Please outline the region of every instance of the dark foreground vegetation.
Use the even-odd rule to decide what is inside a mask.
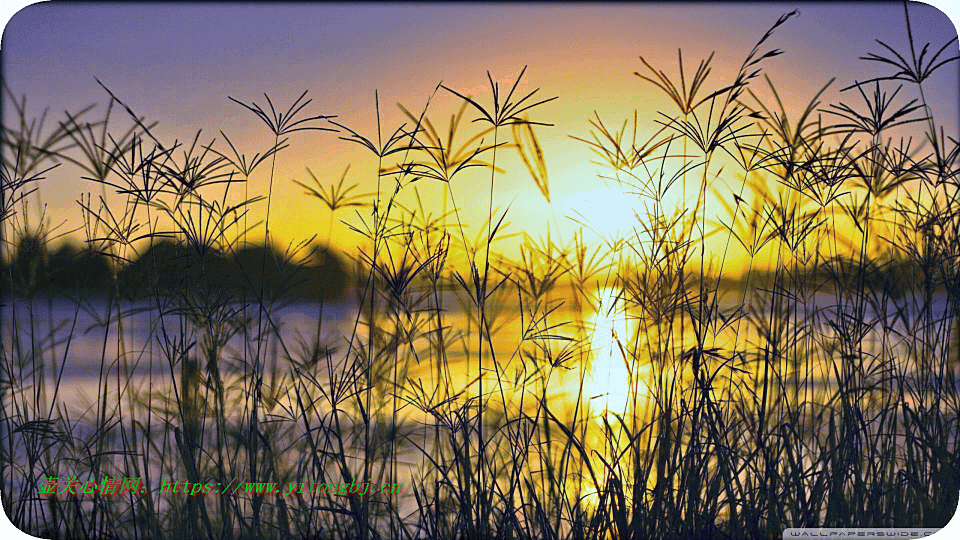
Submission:
[[[880,44],[865,59],[877,68],[876,80],[848,82],[840,101],[822,104],[820,92],[798,113],[771,106],[756,93],[777,93],[765,70],[777,55],[776,32],[793,14],[781,17],[747,54],[738,73],[715,76],[708,57],[693,71],[681,59],[679,79],[641,61],[638,92],[663,91],[677,105],[647,127],[595,119],[593,133],[575,135],[595,150],[608,179],[643,202],[632,233],[591,246],[581,232],[571,238],[524,238],[517,258],[497,251],[509,221],[492,197],[506,174],[527,174],[549,201],[547,170],[536,132],[553,128],[537,115],[548,98],[493,83],[484,101],[443,85],[435,89],[463,100],[455,112],[413,107],[406,124],[364,135],[347,127],[350,121],[314,113],[306,93],[289,105],[233,100],[264,122],[263,147],[253,156],[240,153],[225,135],[210,143],[161,140],[125,99],[109,92],[104,117],[87,121],[93,109],[69,115],[48,129],[7,96],[12,115],[3,133],[2,233],[7,257],[4,300],[13,313],[40,313],[45,303],[29,290],[41,281],[70,289],[77,272],[52,270],[81,265],[102,293],[101,352],[95,397],[78,410],[58,399],[71,348],[16,317],[3,319],[0,483],[5,511],[17,526],[39,536],[63,538],[543,539],[778,538],[787,527],[940,527],[953,516],[960,487],[960,325],[960,184],[957,135],[943,132],[927,104],[923,86],[934,71],[956,69],[956,41],[926,46],[911,35],[907,51]],[[311,239],[276,253],[245,243],[253,226],[270,244],[274,179],[272,163],[304,130],[358,144],[371,152],[373,194],[362,196],[344,180],[304,182],[305,200],[349,224],[358,242],[347,263],[307,263],[323,279],[355,268],[356,310],[342,335],[328,336],[322,311],[315,335],[283,338],[271,278],[314,256]],[[28,226],[31,191],[59,164],[105,195],[82,198],[87,251],[41,253],[50,232]],[[403,483],[398,496],[357,498],[309,492],[270,497],[241,491],[201,497],[167,497],[155,491],[163,478],[227,486],[233,481]],[[38,487],[46,477],[104,478],[141,477],[151,491],[114,497],[40,497]],[[466,180],[489,184],[487,223],[469,228],[461,221],[458,188]],[[152,325],[137,343],[123,332],[132,295],[146,303]],[[747,254],[744,272],[706,245],[717,237]],[[414,195],[429,182],[443,191],[436,208]],[[268,179],[266,193],[247,193],[245,179],[258,173]],[[133,377],[137,363],[163,366],[167,376]],[[517,155],[528,170],[501,171],[507,154]],[[206,285],[212,276],[231,285],[225,297]],[[665,203],[677,189],[691,196],[676,208]],[[264,210],[264,222],[245,222],[253,204]],[[317,284],[320,299],[337,295]]]

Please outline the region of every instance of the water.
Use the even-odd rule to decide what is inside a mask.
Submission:
[[[141,387],[147,381],[156,388],[171,384],[170,349],[182,332],[197,343],[189,353],[194,357],[212,336],[202,330],[206,321],[192,321],[172,306],[162,312],[146,303],[111,304],[102,300],[76,302],[61,297],[29,300],[8,299],[0,311],[0,336],[5,344],[4,353],[23,366],[12,386],[45,390],[46,405],[52,405],[52,390],[59,379],[58,403],[86,408],[100,392],[107,379],[119,373]],[[364,324],[356,325],[357,306],[351,301],[320,305],[316,303],[287,303],[266,313],[254,307],[232,307],[214,314],[215,338],[224,341],[221,357],[223,375],[259,356],[284,373],[292,371],[287,355],[303,360],[318,341],[334,350],[334,357],[342,357],[353,335],[354,346],[367,343]],[[551,392],[577,394],[582,376],[588,397],[602,396],[603,408],[623,407],[630,391],[626,381],[651,375],[650,364],[634,366],[636,373],[628,373],[621,347],[643,351],[648,336],[637,333],[639,321],[635,310],[625,310],[616,290],[606,288],[598,293],[599,309],[577,314],[566,304],[536,325],[537,330],[565,321],[574,322],[550,329],[547,335],[583,338],[593,355],[587,373],[558,368]],[[925,337],[946,344],[951,338],[947,298],[942,294],[934,297],[930,312],[941,324],[922,329],[930,334],[917,337],[915,323],[924,314],[921,308],[908,302],[864,306],[863,321],[876,321],[879,309],[887,310],[884,319],[893,322],[886,328],[867,329],[861,344],[867,356],[893,352],[894,360],[903,360],[915,355],[913,338]],[[457,337],[446,351],[451,378],[464,384],[480,372],[476,357],[478,344],[474,309],[447,299],[442,316],[448,333]],[[790,314],[789,328],[801,333],[814,328],[819,340],[835,338],[840,327],[854,322],[857,305],[848,303],[840,310],[836,296],[818,293],[804,311]],[[522,359],[521,340],[531,326],[531,313],[522,322],[517,307],[506,304],[487,311],[495,331],[494,345],[497,362],[510,368]],[[410,377],[435,384],[436,361],[430,343],[434,311],[401,318],[409,327],[420,327],[410,349],[401,351]],[[757,327],[744,318],[711,335],[706,344],[726,350],[742,350],[760,342]],[[248,333],[226,331],[233,325],[228,318],[245,316],[252,322]],[[832,367],[821,362],[814,384],[831,386]],[[484,383],[492,386],[495,376],[488,351],[485,355]],[[721,308],[729,313],[740,304],[738,294],[727,294]],[[904,360],[903,373],[913,373],[917,367]],[[257,340],[257,328],[267,330],[267,338]],[[688,336],[685,347],[694,345]],[[488,313],[499,311],[499,319]],[[578,337],[576,325],[583,325]],[[528,339],[526,347],[538,341]],[[550,346],[564,343],[555,339]]]
[[[13,371],[12,387],[26,402],[70,412],[80,438],[95,429],[97,398],[105,395],[110,408],[134,395],[172,396],[174,382],[180,382],[182,355],[178,355],[179,335],[196,342],[185,357],[197,358],[213,338],[223,340],[219,369],[225,385],[243,388],[254,358],[262,358],[265,370],[288,376],[295,370],[288,357],[304,362],[318,343],[333,349],[333,372],[349,368],[348,344],[365,345],[368,337],[364,324],[356,325],[357,304],[347,301],[335,304],[289,303],[266,312],[255,307],[228,306],[200,320],[170,306],[162,311],[143,303],[112,305],[105,301],[74,301],[50,298],[31,301],[9,300],[0,313],[4,354],[22,367]],[[642,352],[659,349],[654,336],[637,328],[657,326],[633,306],[625,306],[617,290],[605,289],[597,293],[598,308],[580,314],[567,302],[541,321],[537,317],[564,300],[561,295],[537,314],[521,313],[507,301],[490,309],[496,366],[487,350],[482,369],[477,360],[476,309],[447,298],[442,313],[447,334],[453,336],[446,351],[446,364],[439,375],[435,341],[435,311],[401,313],[399,321],[414,331],[395,357],[382,359],[386,378],[398,377],[429,391],[450,382],[452,393],[464,390],[455,401],[464,404],[480,390],[475,381],[480,372],[491,404],[533,411],[545,394],[553,412],[562,418],[576,411],[598,419],[630,409],[635,400],[641,423],[651,406],[658,373],[665,371],[682,386],[693,384],[688,367],[659,366]],[[920,351],[910,349],[919,342],[949,342],[951,335],[946,297],[938,295],[931,304],[932,326],[917,327],[925,311],[910,303],[860,306],[827,294],[817,294],[808,305],[780,320],[787,332],[815,350],[797,398],[822,402],[838,388],[834,368],[844,361],[838,351],[829,351],[831,340],[858,321],[886,320],[888,326],[868,328],[859,344],[866,358],[886,359],[907,380],[924,375],[915,362]],[[407,427],[397,473],[406,486],[426,465],[423,452],[433,453],[433,418],[408,405],[398,410],[398,420]],[[764,341],[758,325],[745,318],[709,335],[707,343],[721,351],[752,350]],[[545,339],[548,335],[580,339],[585,352],[553,367],[524,355],[543,346],[555,353],[572,342],[562,339]],[[283,415],[285,410],[298,411],[291,393],[280,392],[274,409],[263,413]],[[720,308],[729,314],[742,303],[738,294],[727,294]],[[638,362],[624,363],[624,349],[641,351]],[[386,429],[392,418],[373,419],[373,430]],[[518,373],[541,370],[533,382],[525,383]],[[587,435],[603,453],[608,450],[597,433]],[[233,324],[244,317],[251,322],[246,335]],[[227,419],[237,419],[243,407],[228,408]],[[156,422],[170,419],[159,408],[153,412]],[[329,413],[329,401],[318,401],[319,412]],[[321,362],[318,373],[329,378],[330,372]],[[393,332],[389,316],[379,325]],[[405,499],[402,507],[413,511],[412,499]],[[765,313],[766,306],[752,306],[754,313]],[[152,478],[163,477],[161,470],[153,470]],[[584,485],[585,497],[596,486]],[[761,372],[750,374],[760,384]],[[258,329],[269,330],[258,340]],[[553,327],[564,320],[573,324]],[[688,335],[685,347],[694,346]],[[926,396],[907,396],[910,401]]]

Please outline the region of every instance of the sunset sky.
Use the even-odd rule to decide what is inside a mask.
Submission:
[[[541,97],[559,97],[532,113],[532,119],[556,124],[537,129],[548,166],[552,205],[548,205],[513,152],[503,155],[507,175],[498,179],[495,206],[512,205],[508,218],[514,229],[540,235],[549,224],[569,236],[574,224],[567,217],[579,214],[605,231],[629,223],[630,206],[596,176],[600,169],[588,147],[570,136],[587,137],[593,112],[615,127],[638,111],[644,141],[655,128],[656,111],[675,111],[662,95],[632,73],[643,68],[639,56],[676,78],[677,48],[682,48],[687,72],[716,50],[709,88],[728,82],[752,47],[779,16],[796,8],[801,13],[779,29],[769,44],[786,53],[763,64],[788,106],[803,104],[829,79],[838,77],[823,102],[835,100],[842,87],[887,71],[858,57],[884,50],[874,41],[879,38],[900,51],[908,50],[903,3],[780,3],[556,5],[524,4],[319,5],[195,4],[36,4],[18,12],[6,27],[2,44],[3,77],[15,95],[26,95],[30,110],[73,111],[91,103],[106,104],[107,96],[94,79],[99,79],[139,114],[160,122],[156,132],[170,139],[190,139],[201,128],[205,142],[225,131],[244,153],[251,154],[271,145],[271,136],[256,118],[227,98],[264,103],[263,92],[284,108],[305,89],[313,100],[308,111],[328,115],[370,137],[376,126],[374,95],[378,91],[384,128],[392,132],[403,120],[396,103],[419,112],[439,82],[487,103],[486,70],[505,86],[527,65],[520,92],[540,88]],[[278,157],[272,230],[281,243],[325,233],[329,214],[291,181],[307,181],[306,166],[331,183],[352,163],[348,178],[369,192],[376,163],[355,146],[330,133],[294,133],[291,147]],[[75,202],[82,192],[97,191],[64,166],[40,185],[40,195],[54,224],[64,221],[62,232],[80,225],[80,212]],[[953,63],[924,85],[928,100],[949,134],[958,134],[958,63]],[[912,3],[909,10],[917,42],[932,42],[934,51],[957,34],[946,15],[927,5]],[[487,176],[468,176],[453,188],[470,221],[486,213]],[[455,96],[440,90],[428,113],[442,129],[459,104]],[[338,225],[332,242],[347,250],[357,237]],[[422,194],[439,211],[439,186],[423,184]],[[262,170],[251,179],[251,192],[265,192],[266,176]]]

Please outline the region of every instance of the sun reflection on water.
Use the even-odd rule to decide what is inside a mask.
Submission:
[[[647,336],[637,334],[636,323],[628,324],[628,317],[625,309],[622,289],[607,287],[598,291],[598,307],[594,316],[591,340],[592,361],[584,380],[586,396],[592,400],[590,407],[610,415],[614,414],[635,416],[642,413],[650,394],[652,366],[642,359]]]
[[[589,397],[593,398],[595,406],[599,406],[604,412],[623,413],[630,400],[630,380],[625,351],[629,349],[626,314],[622,307],[622,293],[614,288],[605,288],[598,292],[599,303],[595,317],[591,343],[593,358],[591,369],[588,375],[589,383]]]
[[[593,316],[593,325],[590,343],[592,360],[584,377],[584,394],[590,401],[590,407],[594,412],[596,422],[587,438],[597,443],[593,450],[602,458],[593,463],[595,471],[604,471],[604,464],[615,464],[619,474],[629,477],[631,473],[624,468],[629,466],[615,457],[621,453],[627,438],[623,433],[602,433],[611,429],[620,432],[624,426],[621,422],[626,422],[631,430],[649,413],[653,371],[650,362],[644,361],[647,337],[638,331],[638,324],[627,316],[622,289],[611,287],[600,288],[597,294],[598,306]],[[588,507],[594,507],[601,502],[600,492],[604,486],[597,486],[589,475],[584,475],[580,490],[580,503]],[[610,446],[611,441],[616,441],[617,449]],[[606,475],[596,479],[602,484]]]

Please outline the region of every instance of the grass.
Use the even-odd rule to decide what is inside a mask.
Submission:
[[[6,94],[16,121],[3,128],[2,236],[4,253],[3,402],[0,487],[9,518],[21,529],[49,538],[772,538],[790,526],[942,527],[955,512],[960,484],[958,368],[960,364],[960,180],[957,175],[958,141],[937,126],[922,90],[930,75],[958,58],[924,47],[905,52],[887,46],[863,58],[878,67],[878,77],[846,87],[839,102],[821,104],[829,83],[792,119],[764,69],[781,51],[770,45],[794,13],[781,17],[748,53],[732,83],[712,87],[710,55],[690,78],[679,55],[680,82],[642,59],[644,90],[663,91],[675,106],[649,127],[592,120],[592,133],[572,135],[595,151],[605,178],[636,197],[641,207],[633,230],[595,245],[584,240],[588,222],[572,238],[523,236],[513,259],[497,249],[510,233],[508,213],[493,204],[506,153],[515,152],[540,193],[550,202],[548,171],[537,131],[555,128],[539,116],[539,91],[516,94],[524,69],[505,94],[489,73],[490,106],[442,84],[399,127],[382,126],[379,95],[375,96],[376,134],[362,135],[341,118],[313,113],[306,91],[287,107],[231,99],[267,126],[266,142],[249,158],[226,136],[162,141],[132,107],[105,87],[110,103],[96,120],[94,106],[67,115],[53,127],[27,116],[25,101]],[[329,227],[283,249],[256,247],[249,238],[261,236],[269,247],[276,163],[304,132],[341,139],[369,150],[373,163],[365,173],[377,193],[362,194],[344,170],[335,184],[308,169],[297,185],[328,214]],[[338,219],[360,237],[343,277],[355,297],[336,301],[321,294],[312,335],[284,332],[289,293],[320,268]],[[161,479],[234,485],[238,482],[402,483],[401,495],[348,498],[311,492],[277,496],[238,491],[197,498],[159,495]],[[87,247],[53,249],[59,230],[30,204],[50,171],[66,163],[92,191],[79,200]],[[48,477],[140,477],[150,489],[138,496],[38,496],[39,482]],[[79,409],[62,398],[74,340],[93,333],[100,344],[94,396]],[[472,180],[490,185],[484,224],[467,226],[457,187]],[[439,92],[461,100],[445,131],[437,126],[433,102]],[[424,183],[443,184],[438,208],[420,193]],[[248,179],[258,173],[268,178],[266,194],[250,194]],[[747,271],[732,271],[734,250],[747,253]],[[57,322],[53,306],[70,306],[73,317]],[[714,219],[713,213],[711,189],[727,215]],[[251,223],[249,210],[265,207],[265,221]]]

